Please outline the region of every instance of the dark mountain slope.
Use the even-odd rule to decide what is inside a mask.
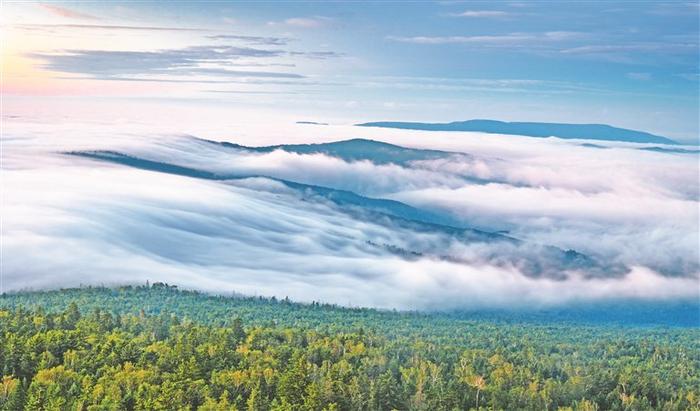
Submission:
[[[378,164],[387,164],[391,163],[403,165],[412,161],[428,160],[442,158],[452,155],[467,155],[465,154],[448,152],[436,150],[418,149],[409,148],[372,140],[360,138],[327,143],[311,144],[292,144],[257,147],[249,147],[227,142],[222,142],[200,139],[205,142],[231,148],[248,150],[258,152],[269,152],[280,150],[301,154],[324,154],[333,157],[337,157],[349,162],[366,160]]]

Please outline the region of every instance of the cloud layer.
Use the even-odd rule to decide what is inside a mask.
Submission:
[[[352,158],[340,158],[320,145],[311,152],[288,149],[255,150],[221,145],[189,137],[148,133],[118,134],[108,128],[84,124],[67,132],[37,123],[31,127],[10,125],[3,141],[3,250],[2,277],[4,290],[95,284],[160,281],[216,292],[234,291],[354,305],[406,308],[468,308],[547,305],[624,298],[651,300],[698,298],[698,218],[697,155],[639,151],[636,146],[620,144],[604,150],[551,139],[528,144],[497,136],[464,142],[436,132],[433,146],[447,151],[414,156],[395,163],[377,160],[378,150],[354,151]],[[283,184],[279,179],[349,191],[369,197],[398,200],[462,225],[493,231],[506,231],[532,245],[525,247],[465,239],[452,232],[381,216],[361,204],[343,204],[311,190]],[[156,172],[59,153],[77,150],[109,150],[226,176],[261,176],[245,178],[212,180]],[[518,263],[551,264],[546,245],[581,251],[610,267],[627,266],[626,270],[591,271],[584,268],[534,275],[531,267]],[[428,144],[424,134],[410,142],[415,132],[375,131],[389,141]],[[319,126],[300,126],[309,142]]]

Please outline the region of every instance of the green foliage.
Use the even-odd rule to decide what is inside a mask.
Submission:
[[[445,315],[389,312],[314,304],[303,305],[273,299],[216,297],[178,290],[162,283],[150,287],[92,288],[9,295],[0,298],[0,363],[3,375],[0,391],[0,410],[371,410],[466,410],[470,409],[593,410],[687,410],[700,408],[700,332],[696,329],[673,329],[504,323],[453,318]]]

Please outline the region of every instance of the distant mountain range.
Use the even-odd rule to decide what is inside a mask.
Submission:
[[[547,137],[556,137],[564,139],[580,139],[662,144],[679,144],[678,142],[662,136],[655,135],[645,132],[615,127],[602,124],[577,124],[555,123],[521,122],[505,122],[501,121],[476,119],[465,121],[445,123],[393,122],[374,122],[358,124],[356,126],[369,127],[376,127],[415,130],[438,131],[464,131],[546,138]]]

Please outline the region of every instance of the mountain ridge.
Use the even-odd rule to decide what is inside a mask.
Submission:
[[[679,143],[669,138],[641,131],[616,127],[604,124],[583,124],[532,122],[507,122],[495,120],[473,119],[474,120],[459,121],[444,123],[397,122],[386,121],[355,124],[361,127],[373,127],[431,131],[466,131],[496,134],[516,135],[541,138],[554,137],[566,139],[579,139],[641,143],[648,143],[678,145]]]
[[[347,162],[368,160],[376,164],[396,164],[403,165],[412,161],[431,160],[453,155],[470,156],[465,153],[426,149],[417,149],[406,147],[371,139],[357,138],[321,143],[293,144],[284,144],[254,147],[240,145],[235,143],[196,138],[199,141],[224,147],[261,153],[266,153],[281,150],[298,154],[323,154],[341,159]]]
[[[115,151],[104,150],[63,152],[67,155],[108,162],[144,170],[214,181],[237,180],[255,177],[261,177],[276,181],[307,196],[318,196],[343,208],[345,212],[360,216],[364,213],[369,213],[364,217],[380,225],[383,218],[389,218],[394,224],[418,232],[426,232],[437,231],[466,243],[477,242],[486,244],[497,242],[510,251],[504,256],[497,252],[484,252],[484,258],[498,265],[517,266],[530,277],[546,276],[555,279],[563,279],[562,274],[568,270],[585,270],[588,276],[597,277],[605,273],[615,276],[627,272],[627,267],[615,264],[603,264],[591,257],[573,250],[566,250],[553,246],[531,243],[506,235],[460,225],[434,214],[395,200],[366,197],[350,191],[308,184],[258,174],[225,174],[179,165],[150,160]],[[432,250],[413,250],[397,247],[392,244],[369,244],[405,257],[417,256],[427,252],[437,259],[467,264],[467,260]]]

